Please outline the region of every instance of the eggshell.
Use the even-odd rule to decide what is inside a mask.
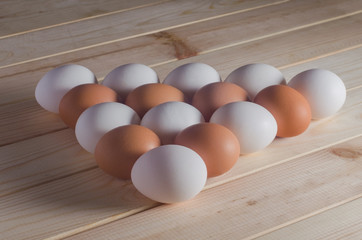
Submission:
[[[180,101],[180,102],[184,101],[184,96],[182,92],[176,88],[172,86],[164,84],[158,83],[150,84],[143,85],[135,89],[131,92],[128,95],[125,103],[136,111],[139,116],[141,117],[150,109],[162,103],[172,101]]]
[[[244,102],[233,102],[225,105],[216,110],[212,116],[209,122],[220,124],[226,127],[233,132],[239,141],[241,154],[249,154],[261,150],[270,144],[275,138],[277,131],[277,124],[272,114],[263,107],[255,103],[243,101]]]
[[[109,131],[117,127],[132,124],[139,124],[140,119],[136,112],[132,109],[126,105],[120,103],[114,102],[107,102],[105,103],[101,103],[88,108],[80,116],[76,124],[75,131],[76,137],[80,145],[86,150],[91,153],[94,153],[97,144],[100,139]]]
[[[106,133],[99,141],[95,150],[95,158],[99,167],[108,174],[121,179],[131,179],[131,170],[135,162],[141,155],[154,148],[160,146],[160,140],[156,134],[147,128],[137,125],[127,125],[125,126],[117,127]]]
[[[160,138],[162,144],[167,144],[174,143],[175,138],[178,133],[189,126],[205,121],[201,113],[194,107],[186,103],[182,102],[167,102],[156,106],[150,109],[144,116],[141,121],[141,125],[147,127],[155,132]]]
[[[135,163],[132,169],[131,176],[132,181],[137,190],[147,197],[155,201],[166,203],[173,203],[185,201],[190,199],[197,195],[202,190],[205,185],[207,177],[207,170],[204,162],[200,156],[194,151],[181,145],[165,145],[153,149],[142,155]]]
[[[276,86],[271,86],[264,89],[255,97],[254,102],[264,107],[269,111],[270,111],[276,120],[278,128],[277,136],[282,137],[291,137],[299,135],[307,129],[310,123],[311,119],[311,111],[308,103],[306,99],[298,92],[294,89],[288,86],[282,85],[274,85]]]
[[[108,87],[96,84],[84,84],[75,87],[66,93],[62,99],[59,105],[59,114],[64,123],[70,127],[74,129],[77,121],[81,113],[89,107],[99,103],[106,102],[115,102],[119,100],[116,92],[109,88]]]
[[[206,64],[202,63],[189,63],[180,66],[176,68],[168,74],[163,83],[171,85],[179,89],[185,94],[185,98],[186,102],[191,102],[194,94],[197,90],[206,85],[210,83],[216,82],[220,82],[221,79],[219,73],[212,67]]]
[[[252,64],[249,64],[241,67],[231,72],[229,76],[225,80],[226,82],[230,82],[234,83],[238,85],[247,91],[249,99],[252,101],[257,94],[259,92],[263,89],[269,86],[273,85],[286,84],[283,74],[276,68],[270,65],[265,64],[261,63],[256,63]]]
[[[93,83],[97,83],[97,80],[94,74],[87,68],[83,66],[72,64],[68,64],[53,69],[45,74],[38,83],[35,90],[35,97],[38,103],[45,109],[51,112],[55,113],[59,113],[59,104],[64,95],[71,89],[77,86],[82,84]]]
[[[341,109],[346,99],[346,89],[344,84],[342,80],[334,73],[330,71],[323,69],[311,69],[300,73],[291,79],[291,81],[287,84],[291,87],[295,89],[303,95],[307,100],[310,106],[312,114],[312,119],[319,119],[331,116]]]
[[[208,177],[214,177],[225,173],[231,169],[239,158],[240,152],[240,147],[239,142],[235,135],[227,128],[221,125],[213,123],[201,123],[190,126],[182,131],[176,136],[175,143],[190,148],[199,154],[205,162],[207,169]]]
[[[193,98],[192,105],[198,109],[203,115],[206,121],[208,121],[215,110],[224,105],[231,102],[242,101],[247,101],[247,92],[243,89],[237,85],[232,83],[226,82],[215,82],[217,83],[212,83],[205,86],[198,90],[195,94]]]
[[[140,86],[145,84],[152,83],[158,83],[159,81],[157,74],[153,69],[147,66],[142,64],[131,63],[129,64],[122,65],[112,70],[104,79],[102,83],[104,85],[111,88],[117,92],[124,101],[127,96],[131,91]]]

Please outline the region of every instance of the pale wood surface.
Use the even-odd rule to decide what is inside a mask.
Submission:
[[[362,239],[362,27],[362,0],[340,1],[336,0],[306,1],[293,0],[221,1],[143,1],[46,1],[16,1],[0,1],[0,239],[243,239]],[[343,108],[333,117],[313,122],[305,133],[293,138],[277,139],[265,149],[257,153],[241,157],[234,168],[228,174],[208,180],[204,191],[193,200],[182,204],[162,205],[144,197],[136,191],[130,181],[121,181],[111,178],[97,168],[93,156],[81,149],[74,136],[74,132],[66,127],[57,115],[46,112],[34,100],[34,91],[37,81],[51,68],[70,62],[84,65],[93,71],[101,81],[113,67],[130,62],[144,63],[154,68],[162,80],[173,68],[188,62],[204,62],[216,68],[224,79],[232,70],[247,63],[262,62],[279,67],[288,80],[301,71],[316,67],[325,68],[335,72],[342,78],[347,88],[347,99]]]

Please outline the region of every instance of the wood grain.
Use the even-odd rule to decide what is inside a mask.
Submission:
[[[54,0],[46,2],[39,0],[26,1],[18,0],[4,0],[0,2],[0,23],[1,27],[0,32],[0,38],[9,37],[9,35],[20,34],[29,31],[36,31],[42,28],[50,28],[56,25],[63,25],[72,22],[116,13],[129,10],[135,8],[139,8],[165,1],[149,0],[141,0],[125,1],[113,0],[101,2],[96,0],[81,1],[77,0],[70,1]]]
[[[103,237],[109,239],[196,239],[241,239],[281,224],[287,221],[304,215],[347,198],[362,194],[362,155],[360,154],[353,158],[345,158],[335,154],[333,149],[342,148],[351,151],[361,151],[362,137],[337,145],[329,149],[323,150],[294,160],[289,162],[214,188],[203,192],[195,200],[175,205],[164,205],[80,234],[69,239],[95,239]]]
[[[174,68],[182,64],[189,62],[203,62],[215,66],[224,79],[232,70],[242,65],[252,62],[264,62],[278,67],[282,67],[291,63],[296,64],[302,61],[312,60],[320,55],[343,50],[343,49],[362,44],[362,33],[355,32],[355,24],[362,19],[362,13],[357,15],[318,25],[295,31],[291,34],[283,34],[249,43],[243,44],[178,61],[165,64],[155,67],[161,79]],[[42,109],[36,102],[34,98],[31,99],[23,101],[16,101],[12,104],[0,105],[0,120],[4,125],[0,126],[0,131],[4,133],[0,138],[0,145],[3,145],[37,136],[65,128],[61,121],[53,121],[40,125],[33,122],[42,122],[49,118],[49,113]],[[15,116],[20,120],[22,125],[26,130],[25,132],[14,123]],[[35,80],[27,90],[32,96],[35,86]],[[0,96],[11,90],[5,88],[0,88]],[[16,97],[26,95],[19,93],[15,90]],[[337,31],[341,33],[337,38],[333,33]],[[25,115],[31,110],[33,116]],[[228,56],[227,61],[219,56]],[[244,58],[239,58],[241,53]],[[332,37],[335,41],[329,41]],[[308,42],[300,39],[308,39]],[[29,121],[22,121],[24,119],[29,119]]]
[[[203,21],[235,12],[243,11],[279,1],[277,0],[247,0],[243,1],[227,0],[220,2],[211,2],[206,0],[194,1],[185,1],[171,1],[132,10],[104,16],[88,20],[62,25],[47,29],[6,38],[0,40],[0,65],[4,66],[45,58],[65,52],[73,52],[78,49],[84,49],[92,46],[103,45],[111,42],[157,32],[178,26],[191,24],[196,21]]]

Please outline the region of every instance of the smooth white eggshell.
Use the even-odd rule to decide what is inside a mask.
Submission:
[[[80,116],[76,124],[75,131],[76,137],[80,145],[86,150],[91,153],[94,153],[97,144],[101,137],[109,131],[117,127],[125,125],[134,124],[139,124],[140,120],[139,116],[137,115],[135,111],[126,105],[120,103],[114,102],[106,102],[104,103],[97,104],[85,110]]]
[[[323,69],[311,69],[306,71],[305,71],[298,74],[294,77],[291,80],[288,84],[291,87],[295,89],[299,92],[306,98],[309,103],[311,110],[313,119],[319,119],[323,118],[328,117],[336,113],[343,105],[346,99],[346,89],[344,84],[342,80],[334,73],[330,71]]]
[[[129,92],[142,85],[152,83],[158,83],[159,79],[156,72],[151,68],[145,65],[141,64],[133,63],[122,65],[114,69],[109,73],[107,75],[103,80],[102,84],[112,89],[117,92],[121,99],[126,99]]]
[[[190,102],[195,92],[204,86],[210,83],[216,82],[220,82],[221,80],[219,73],[212,67],[206,64],[202,63],[189,63],[180,66],[176,68],[168,74],[163,83],[166,84],[171,85],[177,88],[183,92],[185,96],[186,101]]]
[[[35,97],[38,103],[45,109],[51,112],[55,113],[59,113],[59,105],[61,100],[66,93],[71,89],[79,85],[84,84],[93,83],[97,83],[97,80],[94,74],[87,68],[83,66],[72,64],[68,64],[53,69],[45,74],[38,83],[35,90]]]
[[[247,154],[261,150],[270,144],[276,136],[277,130],[277,124],[275,119],[271,113],[263,107],[257,104],[251,102],[247,102],[235,102],[224,105],[215,111],[210,120],[210,122],[216,123],[224,126],[231,130],[239,140],[240,146],[241,154]]]
[[[207,177],[207,171],[205,163],[199,155],[191,149],[178,145],[165,145],[155,148],[144,154],[135,162],[131,172],[131,178],[133,183],[137,190],[147,197],[153,200],[164,203],[174,203],[188,200],[194,197],[202,190],[205,185]]]
[[[188,127],[194,124],[200,123],[205,121],[200,111],[191,105],[183,102],[167,102],[156,106],[152,108],[146,113],[141,121],[141,125],[146,127],[154,131],[158,135],[161,140],[162,144],[168,144],[173,143],[176,136],[179,132]]]
[[[238,68],[229,74],[229,75],[225,80],[226,82],[230,82],[238,85],[247,91],[249,99],[253,102],[254,97],[263,89],[269,86],[273,85],[286,84],[285,78],[281,72],[276,68],[270,65],[265,64],[261,63],[255,63],[249,64]]]

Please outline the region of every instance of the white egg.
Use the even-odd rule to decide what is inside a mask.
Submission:
[[[216,123],[225,126],[235,134],[238,139],[240,144],[241,154],[246,154],[258,151],[266,147],[273,141],[276,136],[277,130],[277,124],[275,119],[271,113],[263,107],[257,104],[251,102],[247,102],[235,102],[224,105],[215,111],[210,120],[210,122]]]
[[[161,140],[162,144],[169,144],[174,142],[176,135],[184,129],[192,125],[203,122],[205,121],[200,111],[191,105],[183,102],[167,102],[156,106],[150,109],[144,116],[140,124],[154,131],[158,135]]]
[[[137,190],[147,197],[153,200],[164,203],[174,203],[188,200],[194,197],[202,190],[205,185],[207,177],[207,171],[206,166],[202,158],[197,153],[190,149],[179,145],[164,145],[159,147],[155,148],[144,154],[135,162],[131,172],[131,178],[133,183]]]
[[[229,75],[225,80],[226,82],[230,82],[238,85],[247,91],[249,99],[252,101],[257,94],[259,92],[263,89],[269,86],[274,85],[285,84],[286,82],[284,77],[282,73],[276,68],[270,65],[259,63],[255,63],[253,64],[249,64],[241,67],[233,71]]]
[[[336,113],[343,105],[346,99],[346,89],[344,84],[342,80],[334,73],[330,71],[323,69],[311,69],[306,71],[305,71],[298,74],[294,77],[291,80],[288,84],[291,87],[295,89],[299,92],[306,98],[309,103],[311,110],[313,119],[319,119],[323,118],[328,117]]]
[[[159,79],[156,72],[151,68],[147,66],[142,64],[131,63],[129,64],[122,65],[112,70],[103,80],[102,84],[116,91],[121,98],[125,100],[129,92],[142,85],[152,83],[158,83]]]
[[[134,124],[139,124],[140,120],[139,116],[137,115],[135,111],[126,105],[120,103],[114,102],[108,102],[104,103],[100,103],[90,107],[83,112],[78,119],[76,124],[75,131],[76,137],[80,145],[86,150],[91,153],[94,153],[97,144],[101,137],[109,131],[117,127],[125,125]]]
[[[51,112],[55,113],[59,113],[59,104],[64,95],[71,89],[79,85],[84,84],[93,83],[97,83],[97,80],[94,74],[87,68],[83,66],[72,64],[67,65],[63,65],[53,69],[45,74],[38,83],[35,90],[35,97],[38,103],[45,109]]]
[[[197,90],[210,83],[216,82],[220,82],[221,80],[219,73],[212,67],[206,64],[202,63],[189,63],[180,66],[176,68],[168,74],[163,83],[166,84],[171,85],[177,88],[183,92],[185,96],[186,102],[191,102],[193,96]]]

